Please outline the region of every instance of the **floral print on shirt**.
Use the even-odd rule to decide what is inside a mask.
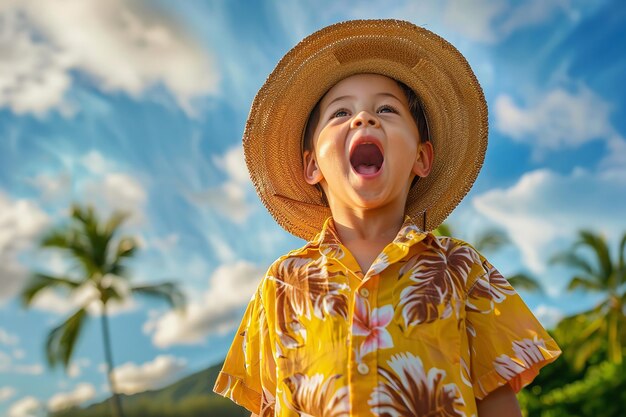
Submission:
[[[540,368],[556,359],[560,350],[507,281],[486,259],[465,242],[420,231],[408,217],[397,236],[376,259],[368,271],[362,271],[349,250],[341,244],[330,218],[316,238],[303,247],[280,258],[271,266],[248,306],[214,388],[216,392],[262,416],[435,416],[476,416],[476,401],[507,382],[517,391],[532,380]]]

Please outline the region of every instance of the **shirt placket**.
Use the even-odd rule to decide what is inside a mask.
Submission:
[[[352,415],[357,416],[365,416],[370,415],[368,401],[373,388],[376,386],[378,377],[378,357],[377,353],[378,348],[377,341],[375,341],[374,352],[361,356],[359,350],[366,337],[362,336],[354,336],[352,330],[352,323],[350,323],[350,331],[349,335],[350,351],[348,371],[348,383],[350,392],[350,396]],[[352,312],[351,317],[354,321],[354,313],[355,299],[357,294],[369,303],[370,308],[370,312],[377,311],[378,305],[378,299],[379,273],[363,279],[360,283],[352,297]]]
[[[379,377],[378,372],[378,340],[374,339],[374,351],[362,356],[359,351],[366,336],[353,336],[353,327],[355,312],[355,300],[357,295],[368,301],[370,314],[376,310],[376,315],[380,314],[379,306],[391,303],[390,299],[380,300],[380,289],[387,267],[402,259],[409,251],[409,247],[415,242],[398,243],[394,241],[376,259],[365,276],[360,272],[354,272],[358,266],[353,259],[332,259],[342,266],[347,276],[351,276],[350,285],[355,290],[351,292],[351,300],[349,304],[349,316],[347,344],[349,349],[347,371],[347,379],[349,392],[351,415],[356,416],[365,416],[372,415],[368,402],[373,391],[377,385]],[[376,317],[377,322],[381,322],[380,317]],[[386,291],[387,297],[391,296]]]

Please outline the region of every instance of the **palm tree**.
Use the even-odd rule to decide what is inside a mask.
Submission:
[[[104,224],[100,222],[93,208],[73,205],[71,209],[70,224],[52,229],[40,242],[41,248],[55,248],[64,251],[80,272],[80,278],[73,278],[69,276],[54,276],[42,273],[34,273],[21,295],[24,305],[29,306],[40,291],[50,288],[67,290],[71,293],[89,286],[95,295],[86,301],[62,323],[48,333],[46,344],[46,354],[48,363],[52,368],[61,362],[67,370],[79,336],[84,327],[88,313],[87,308],[93,301],[98,302],[101,309],[100,317],[109,386],[112,394],[112,404],[113,416],[123,417],[120,398],[115,386],[108,317],[109,301],[122,301],[134,294],[141,294],[165,299],[173,308],[183,308],[185,303],[184,295],[175,283],[169,282],[153,285],[131,286],[129,272],[125,264],[136,252],[138,246],[132,237],[125,236],[117,239],[117,231],[128,215],[117,210]]]
[[[511,243],[505,233],[501,230],[493,228],[484,231],[479,234],[474,241],[473,245],[476,250],[480,252],[494,252]],[[506,278],[512,286],[518,289],[523,289],[529,291],[543,292],[542,288],[538,281],[529,275],[524,273],[517,273]],[[432,232],[439,236],[452,236],[453,230],[451,226],[447,223],[443,223]]]
[[[626,302],[626,267],[625,263],[626,233],[622,236],[618,249],[618,256],[616,260],[612,259],[606,240],[602,235],[583,230],[579,232],[578,237],[570,249],[553,257],[552,262],[566,265],[578,271],[569,283],[568,290],[582,289],[593,292],[603,293],[607,296],[594,308],[566,318],[559,324],[559,330],[565,338],[570,338],[574,348],[568,349],[575,354],[574,365],[577,369],[581,369],[591,356],[595,352],[606,342],[607,354],[609,360],[618,364],[622,363],[622,348],[626,343],[626,316],[625,312]],[[580,251],[585,248],[586,256]]]

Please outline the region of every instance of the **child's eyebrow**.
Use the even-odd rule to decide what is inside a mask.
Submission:
[[[403,101],[395,95],[396,94],[386,92],[382,92],[375,95],[378,96],[389,97],[399,101]]]
[[[344,95],[335,98],[326,105],[326,107],[327,107],[338,101],[345,99],[352,98],[354,98],[354,96],[350,95]]]
[[[348,95],[344,95],[335,98],[325,105],[325,107],[328,107],[334,103],[341,100],[346,99],[352,99],[356,96]],[[401,101],[395,94],[387,92],[383,92],[375,94],[376,97],[381,97],[379,96],[385,97],[389,97],[399,101]]]

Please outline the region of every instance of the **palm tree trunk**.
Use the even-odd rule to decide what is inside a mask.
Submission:
[[[112,417],[124,417],[121,404],[121,400],[117,392],[114,381],[113,372],[113,362],[108,320],[106,308],[106,304],[102,303],[102,309],[101,322],[102,326],[103,338],[105,355],[105,359],[107,366],[107,373],[110,390],[112,394],[111,401]]]
[[[608,315],[608,322],[609,344],[608,348],[609,352],[609,357],[614,363],[621,364],[622,360],[622,354],[621,341],[618,334],[619,316],[620,312],[613,308]]]

